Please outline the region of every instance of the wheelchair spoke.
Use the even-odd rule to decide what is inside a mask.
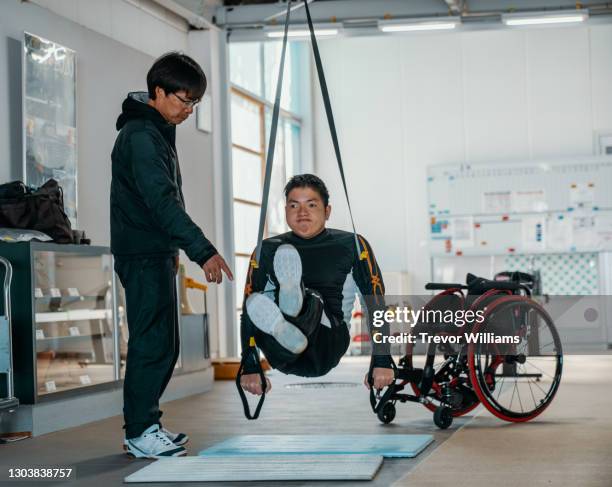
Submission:
[[[524,411],[520,395],[520,391],[518,387],[518,381],[515,380],[515,385],[517,389],[517,397],[521,408],[521,412],[524,413]]]
[[[548,394],[547,392],[542,389],[538,383],[534,381],[533,384],[540,389],[545,396]]]
[[[501,382],[501,387],[499,388],[496,400],[498,401],[501,393],[501,391],[505,383],[504,379],[503,377],[501,381],[498,382]]]
[[[470,376],[483,405],[496,416],[507,421],[522,421],[531,419],[541,413],[555,396],[559,384],[562,366],[561,345],[559,337],[551,318],[543,309],[527,298],[507,298],[499,305],[493,306],[484,323],[476,329],[479,333],[491,331],[497,334],[502,332],[520,337],[518,343],[501,346],[496,354],[493,346],[482,344],[470,347],[470,353],[474,355],[470,359]],[[514,381],[509,387],[505,387],[506,378]]]
[[[537,408],[537,403],[534,395],[533,390],[531,386],[531,382],[532,382],[529,378],[527,381],[534,404],[534,407]],[[526,374],[526,370],[523,364],[524,373],[525,372]]]
[[[554,377],[547,373],[543,370],[535,365],[530,361],[526,361],[526,363],[528,363],[533,367],[535,368],[543,374],[550,378],[550,379],[554,380]]]
[[[550,342],[545,345],[543,345],[540,347],[541,349],[550,345],[553,345],[554,343],[554,341],[552,341]],[[553,349],[556,353],[556,349],[554,348]]]

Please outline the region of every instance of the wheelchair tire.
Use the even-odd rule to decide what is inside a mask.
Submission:
[[[552,402],[560,384],[563,362],[562,347],[559,335],[549,314],[538,303],[527,297],[514,295],[499,298],[487,306],[483,321],[474,325],[473,334],[482,333],[486,340],[477,343],[471,342],[468,347],[468,359],[470,378],[474,391],[484,406],[493,414],[500,419],[511,422],[523,422],[531,420],[543,412]],[[495,343],[497,337],[515,337],[518,343]]]
[[[385,424],[391,423],[394,419],[396,415],[396,410],[395,405],[391,402],[386,402],[380,410],[378,411],[377,416],[380,421]]]

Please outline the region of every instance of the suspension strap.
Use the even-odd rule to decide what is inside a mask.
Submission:
[[[335,123],[323,67],[313,24],[307,0],[304,0],[304,4],[308,23],[315,62],[324,105],[331,135],[338,167],[340,174],[347,203],[357,251],[360,261],[366,257],[363,253],[366,249],[361,250],[357,236],[346,181]]]
[[[274,106],[273,110],[266,165],[259,224],[257,245],[255,255],[255,261],[250,263],[256,268],[259,264],[267,211],[270,184],[278,125],[283,79],[291,6],[291,0],[288,1],[279,73]],[[312,47],[321,91],[338,167],[349,212],[357,254],[360,260],[366,259],[365,249],[361,249],[357,235],[349,197],[336,128],[329,94],[314,28],[307,0],[303,0],[308,22]]]
[[[292,0],[288,0],[281,56],[278,79],[272,116],[266,163],[264,182],[262,198],[262,204],[260,210],[260,214],[257,245],[255,255],[255,262],[250,264],[257,267],[260,261],[260,257],[267,212],[269,191],[274,157],[280,107],[287,44]]]
[[[243,351],[240,367],[236,379],[236,384],[243,406],[245,417],[250,420],[257,419],[259,415],[265,399],[266,391],[266,381],[259,358],[254,337],[254,325],[247,319],[247,332],[249,339],[248,349]],[[254,257],[250,264],[253,268],[257,268],[259,263],[267,210],[268,197],[269,193],[279,115],[284,69],[292,0],[288,0],[281,57],[280,67],[272,118],[266,165],[259,224],[257,245]],[[262,388],[262,395],[253,414],[251,414],[249,404],[240,382],[245,366],[249,359],[256,360]]]

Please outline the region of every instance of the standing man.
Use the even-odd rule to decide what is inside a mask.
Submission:
[[[203,71],[192,58],[177,52],[170,52],[155,61],[147,75],[148,92],[130,93],[123,103],[116,127],[119,132],[112,152],[111,215],[111,250],[115,258],[115,269],[125,290],[129,336],[124,391],[125,449],[132,457],[153,458],[185,455],[188,438],[184,433],[175,434],[162,427],[160,421],[159,401],[172,375],[179,353],[178,310],[175,280],[178,264],[178,250],[183,249],[189,258],[203,268],[207,282],[222,283],[222,271],[233,281],[233,276],[225,261],[186,212],[181,186],[182,182],[175,143],[176,126],[187,119],[205,92],[207,84]]]

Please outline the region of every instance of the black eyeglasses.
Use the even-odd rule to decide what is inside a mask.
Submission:
[[[199,104],[201,100],[199,99],[191,100],[185,99],[175,93],[172,93],[175,97],[181,101],[187,108],[193,108]]]

